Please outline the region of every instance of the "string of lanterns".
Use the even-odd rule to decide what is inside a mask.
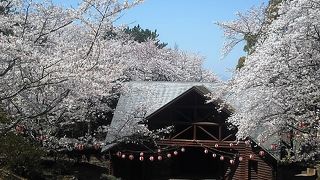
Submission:
[[[179,150],[181,152],[185,152],[185,148],[183,147],[179,149],[175,147],[176,148],[166,149],[168,148],[161,149],[157,149],[157,151],[156,152],[152,151],[122,151],[124,152],[118,151],[116,154],[117,157],[124,159],[126,159],[127,156],[129,160],[133,160],[135,159],[135,155],[133,154],[139,154],[139,158],[137,158],[141,161],[144,161],[146,155],[150,154],[148,159],[151,161],[157,160],[160,161],[164,159],[165,157],[168,158],[173,158],[171,157],[176,156],[179,154]],[[163,154],[166,153],[166,155]]]
[[[170,149],[166,148],[162,149],[158,149],[155,151],[128,151],[130,150],[119,151],[115,154],[118,158],[125,159],[133,160],[137,157],[139,161],[145,161],[146,159],[152,162],[156,160],[161,161],[165,158],[169,159],[173,157],[178,156],[179,152],[183,153],[187,150],[186,149],[185,147],[174,147]],[[237,160],[241,162],[246,158],[237,153],[233,153],[225,151],[218,149],[220,145],[216,144],[215,143],[214,148],[212,147],[201,144],[198,144],[205,149],[203,151],[205,155],[211,153],[212,158],[216,159],[217,158],[221,161],[228,160],[231,165],[235,164]],[[264,157],[266,153],[265,152],[264,150],[260,150],[258,153],[259,156]],[[249,154],[247,158],[249,159],[253,159],[255,158],[255,154]],[[236,145],[232,143],[231,143],[229,144],[230,148],[232,148]],[[251,144],[250,140],[245,142],[247,145]]]

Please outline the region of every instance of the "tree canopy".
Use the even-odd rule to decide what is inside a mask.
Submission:
[[[118,17],[119,13],[140,3],[140,0],[130,1],[101,0],[79,1],[79,6],[72,9],[67,9],[56,5],[50,1],[5,0],[0,2],[0,7],[10,7],[14,11],[0,14],[0,75],[0,106],[9,121],[0,122],[0,133],[5,134],[9,131],[15,131],[27,135],[34,140],[41,141],[42,145],[50,150],[74,149],[76,144],[83,144],[87,147],[92,147],[96,144],[101,144],[108,129],[108,125],[124,82],[131,81],[206,81],[211,82],[216,81],[216,77],[202,67],[203,57],[181,51],[163,47],[159,48],[158,40],[152,38],[139,42],[128,38],[121,28],[115,27],[112,22]],[[112,30],[119,34],[119,38],[106,38],[106,33]],[[68,133],[73,127],[81,133]],[[156,32],[151,32],[152,37],[157,38]],[[13,33],[4,33],[8,30]]]
[[[237,106],[235,113],[230,117],[229,121],[238,127],[238,138],[245,138],[259,131],[258,143],[263,144],[267,138],[280,137],[283,143],[275,142],[287,150],[287,159],[289,162],[296,161],[305,161],[314,162],[319,161],[320,149],[320,130],[320,83],[319,79],[320,75],[320,21],[319,17],[320,9],[320,5],[317,1],[295,0],[287,0],[282,2],[278,6],[277,17],[261,30],[263,36],[259,36],[254,46],[254,51],[247,56],[243,67],[237,72],[229,83],[228,91],[231,102],[236,102]],[[232,26],[241,28],[247,23],[243,21],[236,21]],[[257,19],[264,19],[268,18],[268,13],[265,13]]]
[[[152,31],[148,29],[143,29],[139,26],[141,25],[138,25],[131,28],[127,27],[124,31],[126,33],[132,36],[134,40],[140,43],[143,42],[147,42],[145,41],[151,40],[155,41],[155,45],[159,48],[163,48],[168,44],[166,43],[161,43],[159,39],[158,40],[159,34],[157,34],[157,30]]]

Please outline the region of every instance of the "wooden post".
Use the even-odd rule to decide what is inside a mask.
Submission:
[[[108,160],[109,158],[108,171],[109,176],[110,175],[114,175],[113,170],[112,159],[110,151],[109,150],[108,156],[109,156]]]

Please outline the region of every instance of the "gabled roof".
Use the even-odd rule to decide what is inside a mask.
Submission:
[[[194,89],[204,95],[209,93],[213,93],[224,85],[223,83],[213,83],[191,82],[166,82],[139,81],[135,82],[129,82],[125,84],[124,91],[119,100],[106,138],[106,144],[109,144],[115,141],[131,135],[139,131],[143,131],[144,125],[139,125],[140,121],[164,108],[177,98],[185,93],[189,90]],[[271,144],[278,143],[281,137],[274,135],[263,143],[258,145],[263,148],[271,154],[276,159],[280,160],[280,155],[279,150],[275,151],[271,150]],[[231,105],[231,111],[233,107],[237,109],[242,106],[238,102],[228,101],[235,98],[230,98],[220,97],[222,98],[217,100],[217,103],[224,101]],[[263,127],[258,127],[256,133],[251,134],[250,138],[257,143],[257,138],[260,133],[259,129],[263,130]],[[107,149],[104,147],[103,151]]]
[[[126,84],[125,92],[121,96],[117,105],[110,127],[111,128],[106,138],[107,143],[123,137],[128,136],[144,127],[139,125],[139,121],[153,113],[169,103],[173,100],[181,95],[190,89],[194,87],[203,94],[207,94],[211,91],[212,92],[223,85],[222,83],[213,83],[191,82],[151,82],[140,81],[136,82],[130,82]]]

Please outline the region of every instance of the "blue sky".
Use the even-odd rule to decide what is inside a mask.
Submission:
[[[221,79],[225,80],[231,78],[231,71],[235,66],[239,57],[244,54],[241,46],[237,47],[230,55],[223,59],[221,59],[221,50],[223,43],[223,31],[213,22],[230,20],[234,19],[237,11],[244,11],[254,6],[258,6],[262,3],[267,3],[267,0],[145,0],[144,3],[126,12],[117,23],[130,24],[130,26],[139,24],[143,28],[147,28],[152,30],[157,29],[160,41],[167,42],[172,48],[176,43],[180,49],[202,55],[206,57],[206,60],[204,66],[218,75]]]
[[[231,70],[233,70],[237,63],[238,58],[244,54],[241,46],[234,49],[232,53],[225,58],[221,60],[221,50],[223,43],[223,31],[213,22],[220,21],[225,21],[234,19],[237,11],[244,11],[254,6],[258,6],[262,3],[267,3],[267,0],[145,0],[142,4],[122,13],[122,17],[115,24],[125,24],[132,26],[139,24],[143,29],[157,30],[160,41],[168,43],[168,47],[174,47],[176,45],[182,50],[199,54],[205,57],[206,59],[204,63],[205,68],[212,70],[216,74],[223,80],[229,79],[232,75]],[[67,1],[57,0],[55,1],[65,2]],[[67,3],[75,2],[72,0]]]

